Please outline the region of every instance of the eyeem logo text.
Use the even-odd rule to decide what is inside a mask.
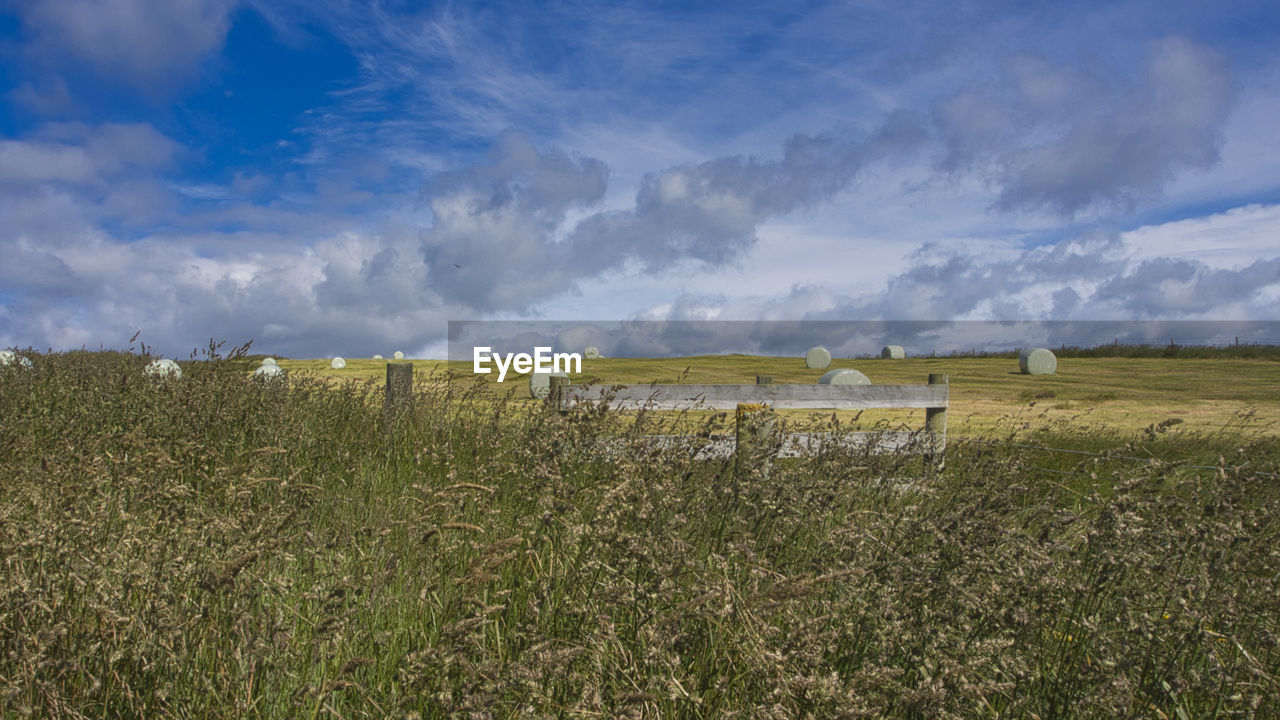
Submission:
[[[536,346],[532,356],[526,353],[509,353],[504,357],[502,353],[493,353],[491,347],[485,346],[473,347],[473,371],[478,374],[487,374],[491,372],[487,364],[491,359],[498,370],[498,382],[502,382],[509,369],[519,373],[535,372],[539,373],[560,372],[581,373],[582,358],[579,353],[553,353],[551,347]]]

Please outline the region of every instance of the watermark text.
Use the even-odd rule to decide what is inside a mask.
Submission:
[[[476,374],[487,374],[493,371],[487,366],[491,360],[498,371],[498,382],[503,382],[508,371],[513,370],[519,374],[534,372],[541,373],[554,372],[581,373],[582,357],[580,353],[554,353],[550,346],[536,346],[532,355],[525,353],[511,353],[505,354],[492,352],[492,348],[488,346],[475,346],[473,350],[473,369]]]

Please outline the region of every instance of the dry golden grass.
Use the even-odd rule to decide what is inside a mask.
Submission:
[[[416,718],[620,717],[625,718],[1192,718],[1280,716],[1280,450],[1272,437],[1243,426],[1204,435],[1174,424],[1133,432],[1091,425],[1008,426],[950,447],[943,472],[912,455],[835,452],[775,463],[767,481],[681,452],[656,450],[641,436],[670,429],[669,418],[547,414],[479,391],[446,393],[442,383],[420,384],[414,413],[388,428],[378,406],[378,383],[330,383],[298,372],[285,383],[254,383],[235,360],[185,364],[183,381],[151,382],[140,373],[146,359],[121,352],[33,356],[34,370],[0,369],[0,715],[7,717]],[[599,454],[600,435],[622,427],[629,452]],[[939,371],[916,366],[905,379]]]
[[[932,372],[950,375],[951,399],[949,431],[958,436],[980,437],[1014,421],[1044,427],[1067,420],[1132,432],[1174,418],[1186,424],[1184,428],[1204,432],[1242,423],[1251,431],[1280,437],[1280,362],[1272,360],[1167,358],[1062,358],[1055,376],[1029,376],[1018,374],[1016,358],[958,358],[878,360],[835,359],[831,367],[857,368],[878,384],[921,384]],[[776,383],[814,383],[824,371],[806,369],[801,358],[757,357],[733,355],[664,359],[607,359],[584,362],[583,373],[572,376],[573,383],[754,383],[756,375],[772,375]],[[518,402],[527,397],[527,376],[509,375],[503,384],[496,383],[496,375],[474,376],[468,363],[416,360],[415,372],[441,378],[450,369],[465,385],[480,377],[496,394],[512,393]],[[386,370],[384,361],[349,360],[346,370],[330,371],[326,360],[285,360],[281,366],[323,377],[382,380]],[[923,411],[867,411],[859,419],[865,426],[882,422],[918,427],[923,421]],[[840,413],[841,420],[850,421],[854,413]]]

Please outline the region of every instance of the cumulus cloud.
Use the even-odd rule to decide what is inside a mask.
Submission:
[[[1118,320],[1123,319],[1191,319],[1280,317],[1276,293],[1280,288],[1280,258],[1259,260],[1238,269],[1212,268],[1199,260],[1161,258],[1137,261],[1125,255],[1122,240],[1114,237],[1072,240],[1029,251],[1010,261],[987,261],[979,257],[951,256],[941,262],[918,265],[893,277],[886,294],[869,298],[848,298],[831,310],[815,314],[820,317],[879,317],[889,319],[961,318],[1007,320],[1038,319]]]
[[[24,239],[4,243],[9,262],[0,267],[0,285],[18,295],[3,304],[8,320],[0,331],[0,344],[26,344],[32,338],[54,347],[117,346],[141,329],[143,340],[166,354],[182,356],[214,339],[241,342],[251,339],[272,352],[305,356],[390,354],[392,344],[410,351],[428,344],[442,332],[446,318],[464,311],[429,290],[421,262],[397,264],[397,253],[412,255],[417,242],[412,235],[390,237],[340,232],[307,245],[289,237],[250,233],[239,237],[158,235],[123,244],[98,231],[89,231],[66,243],[37,245]]]
[[[35,183],[48,181],[83,182],[95,177],[93,164],[84,148],[54,143],[11,141],[0,141],[0,182],[18,184]]]
[[[432,214],[432,226],[422,232],[421,259],[431,268],[431,281],[444,295],[482,311],[517,309],[562,290],[583,273],[580,258],[575,258],[570,245],[556,238],[570,210],[594,205],[603,197],[608,172],[599,160],[571,156],[556,149],[539,152],[522,134],[511,132],[502,136],[486,162],[458,171],[438,175],[424,188]]]
[[[335,207],[316,207],[330,228],[316,235],[321,219],[266,232],[262,209],[201,185],[166,183],[168,200],[232,203],[221,213],[251,226],[239,233],[150,233],[125,244],[101,226],[110,213],[141,212],[164,201],[128,184],[134,178],[158,176],[183,152],[181,147],[148,126],[50,124],[25,138],[0,145],[0,182],[14,189],[0,208],[10,221],[0,241],[25,272],[7,272],[3,285],[22,294],[21,308],[32,316],[128,337],[130,322],[191,342],[189,327],[204,333],[265,338],[287,352],[325,352],[397,338],[425,345],[439,334],[444,316],[519,311],[573,289],[579,281],[625,267],[656,274],[683,262],[710,269],[731,265],[754,245],[759,224],[822,200],[847,187],[868,164],[917,147],[926,135],[908,119],[899,116],[868,137],[796,135],[778,158],[730,157],[670,168],[644,179],[629,210],[600,210],[609,174],[601,160],[535,146],[520,132],[503,134],[485,161],[430,178],[422,192],[432,217],[424,228],[396,219],[374,228],[354,225]],[[125,186],[129,195],[111,194]]]
[[[787,141],[780,159],[734,156],[670,168],[644,178],[631,209],[593,212],[568,223],[570,210],[590,208],[604,197],[608,169],[597,159],[571,156],[555,148],[539,152],[522,133],[505,134],[487,163],[437,176],[426,189],[434,219],[424,233],[422,256],[431,268],[432,280],[445,296],[481,311],[518,310],[571,289],[577,281],[628,265],[652,274],[689,261],[710,269],[730,265],[755,244],[760,223],[825,200],[847,187],[869,163],[917,149],[926,133],[908,117],[895,116],[878,131],[865,138],[797,135]]]
[[[177,204],[172,192],[165,189],[159,174],[171,169],[183,152],[180,145],[146,124],[107,124],[53,123],[42,126],[22,139],[0,139],[0,250],[7,250],[14,262],[27,251],[18,246],[24,243],[32,248],[71,247],[93,236],[111,237],[100,228],[105,222],[130,228],[140,235],[148,225],[170,218]],[[24,274],[17,271],[11,279],[14,288],[23,288]],[[47,262],[30,256],[33,267],[51,267]]]
[[[1234,99],[1232,72],[1218,56],[1188,40],[1176,38],[1155,43],[1143,71],[1126,80],[1022,54],[1009,59],[1001,87],[972,88],[937,101],[927,119],[892,111],[872,133],[847,130],[794,134],[772,153],[713,157],[655,168],[620,200],[610,196],[610,167],[588,153],[570,153],[514,130],[499,136],[487,158],[430,176],[421,189],[419,208],[405,209],[358,186],[326,186],[324,146],[288,181],[288,198],[272,175],[165,179],[187,154],[180,145],[146,124],[47,124],[20,138],[0,140],[0,289],[0,344],[118,344],[138,330],[172,354],[216,339],[256,339],[271,351],[292,355],[359,354],[426,347],[441,336],[446,318],[519,315],[600,277],[705,273],[732,268],[755,249],[760,228],[847,193],[867,174],[935,148],[939,165],[919,171],[919,183],[932,180],[931,171],[988,179],[991,208],[1012,215],[1028,210],[1075,215],[1126,207],[1156,196],[1175,176],[1216,163],[1221,131]],[[657,320],[1011,319],[1141,317],[1275,316],[1280,304],[1277,262],[1258,241],[1241,248],[1235,264],[1209,263],[1203,255],[1165,256],[1194,229],[1179,234],[1090,232],[1042,247],[986,253],[944,239],[923,247],[884,282],[885,290],[862,294],[814,282],[808,258],[793,267],[795,287],[780,298],[683,294],[637,316]],[[212,18],[209,28],[158,40],[101,66],[133,82],[147,81],[138,58],[177,53],[164,78],[179,77],[222,40],[229,4],[182,2],[157,17]],[[766,350],[807,342],[803,329],[764,341],[745,323],[716,338],[677,326],[630,346],[720,353],[727,344]],[[127,43],[130,35],[108,18],[99,26],[66,30],[89,38],[75,56],[91,61],[109,41]],[[24,19],[50,48],[58,45],[52,29],[74,21],[35,4],[24,6]],[[142,0],[112,0],[91,10],[98,14],[141,12]],[[57,101],[56,88],[14,94],[34,109],[45,95]],[[824,243],[823,258],[850,258],[842,238]],[[884,228],[861,235],[858,242],[892,242]],[[418,167],[439,168],[439,157]]]
[[[1280,255],[1270,246],[1270,257],[1254,255],[1250,261],[1223,262],[1217,243],[1224,227],[1230,229],[1244,247],[1274,236],[1279,206],[1251,206],[1199,219],[1192,226],[1185,220],[1120,233],[1089,232],[1054,243],[1016,252],[984,253],[927,244],[900,271],[889,277],[886,290],[857,295],[812,285],[798,285],[782,296],[761,298],[685,295],[636,316],[648,320],[729,320],[750,319],[918,321],[961,320],[984,321],[1064,321],[1084,327],[1102,321],[1214,321],[1280,317]],[[1179,257],[1152,256],[1151,246],[1175,245]]]
[[[178,144],[146,124],[106,124],[91,126],[79,123],[53,123],[42,126],[33,136],[20,140],[0,140],[0,184],[29,185],[35,183],[59,182],[76,184],[104,182],[131,170],[157,170],[169,166],[180,149]]]
[[[1240,269],[1213,269],[1199,262],[1166,258],[1143,261],[1125,273],[1108,279],[1101,283],[1091,298],[1090,306],[1113,315],[1120,312],[1139,317],[1186,316],[1201,316],[1241,310],[1264,300],[1266,291],[1280,289],[1280,258],[1256,261]],[[1278,308],[1271,302],[1272,313]]]
[[[1127,81],[1122,73],[1092,73],[1053,64],[1042,58],[1020,54],[1007,62],[1008,83],[995,88],[965,90],[937,101],[932,116],[945,149],[938,166],[948,172],[977,171],[989,179],[997,193],[993,206],[1000,210],[1046,210],[1065,215],[1130,208],[1153,199],[1181,172],[1208,169],[1218,161],[1225,125],[1236,99],[1235,79],[1226,59],[1217,53],[1186,38],[1170,37],[1154,43],[1139,77]]]
[[[230,17],[237,0],[61,0],[55,2],[28,0],[18,3],[19,14],[31,37],[29,52],[41,62],[54,67],[63,66],[69,58],[77,60],[101,77],[123,81],[149,93],[162,91],[191,76],[206,55],[221,48],[230,25]]]
[[[309,356],[387,352],[391,345],[422,349],[439,339],[446,319],[523,310],[608,271],[637,270],[660,274],[681,262],[715,271],[751,249],[758,225],[830,196],[886,155],[917,147],[921,136],[905,122],[863,139],[803,135],[791,140],[777,159],[735,157],[669,168],[646,179],[627,210],[599,210],[609,174],[601,161],[538,147],[518,133],[506,134],[483,163],[433,177],[422,190],[433,217],[424,227],[404,217],[370,229],[322,207],[304,225],[301,214],[264,215],[261,206],[233,202],[220,212],[257,228],[234,232],[155,232],[125,243],[102,228],[102,186],[125,187],[136,174],[166,168],[183,149],[149,127],[54,125],[0,148],[0,181],[35,183],[36,191],[0,197],[0,243],[9,260],[0,271],[0,287],[17,296],[4,303],[5,344],[32,337],[55,346],[121,342],[139,329],[170,353],[204,345],[209,337],[239,341],[252,338],[276,352]],[[686,294],[636,317],[654,320],[936,320],[957,318],[1010,320],[1275,316],[1280,308],[1280,259],[1257,260],[1280,207],[1252,206],[1196,221],[1182,221],[1121,234],[1092,232],[1024,251],[985,244],[926,243],[879,291],[861,296],[808,282],[779,297],[762,299]],[[729,336],[649,338],[650,345],[716,353],[728,341],[768,350],[805,339],[774,334],[768,343],[737,326]],[[1226,227],[1248,262],[1209,264]],[[22,153],[47,153],[38,164]],[[1159,255],[1176,246],[1179,258]]]

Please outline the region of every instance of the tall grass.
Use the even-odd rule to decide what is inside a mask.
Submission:
[[[249,381],[240,351],[185,364],[182,381],[156,382],[142,375],[146,357],[123,352],[33,355],[34,369],[0,368],[0,696],[5,717],[867,717],[1184,718],[1280,715],[1280,451],[1236,433],[1192,437],[1168,426],[1123,436],[1089,428],[1057,428],[1029,438],[1016,432],[950,445],[945,471],[935,473],[915,456],[838,452],[775,463],[768,479],[734,477],[732,461],[706,462],[647,444],[641,435],[661,431],[666,420],[646,413],[627,420],[629,452],[600,454],[599,435],[619,421],[592,411],[554,416],[429,378],[419,384],[414,414],[396,428],[385,428],[378,386],[295,376],[282,385]],[[1047,452],[1039,447],[1068,447],[1098,454]]]

